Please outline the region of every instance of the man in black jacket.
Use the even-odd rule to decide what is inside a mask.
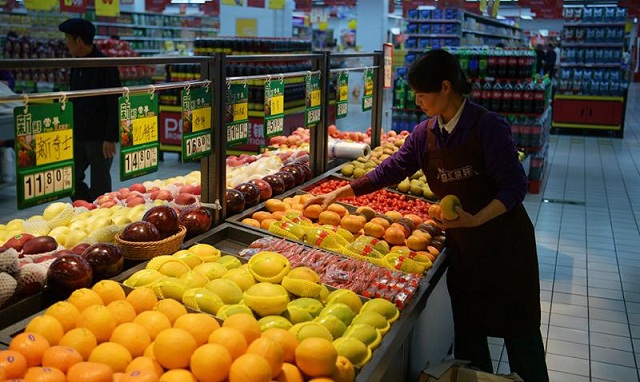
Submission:
[[[117,95],[81,97],[73,100],[74,108],[74,151],[75,173],[75,192],[71,199],[93,201],[103,194],[112,190],[110,170],[116,151],[119,133],[118,118],[118,102]],[[89,21],[77,18],[67,20],[59,25],[59,30],[65,33],[65,38],[68,50],[74,57],[91,59],[99,57],[106,57],[93,43],[95,32],[95,26]],[[119,87],[120,83],[118,67],[83,67],[70,69],[70,90],[80,90]],[[85,182],[85,171],[90,167],[91,176],[91,186]]]

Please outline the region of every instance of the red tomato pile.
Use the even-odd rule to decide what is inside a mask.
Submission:
[[[404,215],[409,213],[416,214],[424,220],[429,219],[428,210],[430,203],[422,200],[413,198],[383,189],[372,193],[356,197],[340,199],[339,201],[356,206],[368,206],[380,213],[385,213],[389,211],[398,211]],[[345,185],[349,182],[345,180],[328,180],[307,191],[313,194],[318,195],[325,194]]]

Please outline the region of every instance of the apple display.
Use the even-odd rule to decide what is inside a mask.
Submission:
[[[107,243],[97,243],[88,247],[83,251],[82,256],[92,267],[96,279],[101,279],[110,278],[118,274],[122,271],[124,264],[124,257],[122,252],[118,246]]]
[[[55,291],[62,292],[67,294],[79,288],[87,288],[91,286],[93,278],[93,271],[91,265],[82,256],[74,254],[67,254],[59,257],[50,264],[47,274],[47,286]]]
[[[227,188],[226,193],[227,216],[231,216],[231,215],[239,213],[243,211],[245,207],[245,201],[243,193],[235,189],[231,189]]]
[[[4,248],[12,248],[19,252],[22,251],[24,245],[36,236],[26,233],[22,233],[9,238],[3,245]]]
[[[280,194],[285,191],[285,184],[283,180],[279,177],[274,175],[267,175],[261,179],[270,184],[272,191],[272,196]]]
[[[87,248],[91,245],[89,243],[83,242],[84,243],[79,243],[72,247],[71,250],[74,254],[82,255],[82,254],[86,248]]]
[[[126,226],[120,236],[122,240],[134,242],[142,242],[157,241],[161,239],[160,233],[156,227],[151,223],[144,221],[136,221]]]
[[[245,208],[251,207],[257,205],[260,201],[260,192],[258,186],[252,183],[241,183],[234,188],[243,193],[244,198],[245,202]]]
[[[146,188],[143,184],[137,183],[133,183],[129,188],[130,191],[136,191],[142,194],[146,193],[147,192]]]
[[[192,194],[186,193],[180,193],[175,197],[174,202],[179,205],[184,205],[186,206],[191,205],[197,202],[198,200],[196,196]]]
[[[189,209],[181,212],[179,216],[179,224],[183,225],[187,230],[186,238],[192,238],[209,230],[212,223],[213,217],[210,211],[204,207],[198,207],[193,209]]]
[[[296,166],[294,165],[287,165],[282,168],[281,171],[286,172],[288,172],[294,175],[295,181],[295,186],[300,185],[304,183],[305,177],[304,173]]]
[[[248,182],[258,187],[259,191],[260,198],[260,202],[262,202],[272,197],[272,189],[269,183],[261,179],[253,179]]]
[[[311,180],[313,177],[313,173],[311,169],[307,163],[298,163],[297,165],[303,172],[305,176],[304,180],[305,182]]]
[[[57,241],[51,236],[46,235],[36,237],[26,242],[22,248],[23,254],[34,254],[50,252],[54,250],[58,247]]]
[[[296,184],[295,176],[292,174],[288,172],[281,171],[274,174],[275,176],[279,176],[283,181],[285,185],[285,190],[288,190],[293,188]]]
[[[152,200],[164,200],[169,201],[173,200],[173,196],[170,191],[166,190],[159,190],[161,189],[153,191],[149,195]]]
[[[175,234],[179,231],[179,224],[178,215],[174,209],[165,205],[158,206],[155,206],[149,209],[143,216],[142,220],[152,223],[158,230],[160,232],[161,238],[165,238]]]

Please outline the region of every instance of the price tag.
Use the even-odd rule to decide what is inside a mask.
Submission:
[[[227,133],[227,145],[234,145],[247,143],[248,139],[248,88],[246,84],[229,84],[226,94],[226,100],[225,117]]]
[[[344,118],[347,116],[348,108],[348,71],[344,71],[339,74],[338,79],[338,95],[336,105],[336,119]]]
[[[265,81],[264,90],[265,99],[264,108],[265,112],[264,121],[264,137],[269,138],[275,136],[284,134],[284,80],[281,78],[274,80],[272,79]]]
[[[115,17],[120,14],[120,5],[119,0],[95,0],[95,12],[96,16],[100,16]]]
[[[320,73],[307,75],[305,90],[305,104],[306,108],[305,113],[305,126],[313,126],[319,123],[321,115],[321,101],[320,78]]]
[[[84,13],[88,4],[88,0],[61,0],[60,3],[60,11],[66,12]]]
[[[385,89],[389,89],[393,87],[392,73],[393,57],[393,45],[389,43],[383,43],[383,66],[384,68],[383,79],[384,77],[383,86]]]
[[[70,102],[66,102],[63,109],[62,104],[47,104],[31,105],[14,109],[15,140],[18,208],[22,209],[73,195],[74,189],[73,134],[73,106]]]
[[[42,11],[50,11],[57,5],[59,0],[24,0],[24,5],[27,10]]]
[[[159,149],[158,136],[158,97],[145,94],[119,97],[120,131],[120,180],[126,180],[157,171],[158,167],[158,153]]]
[[[362,101],[362,111],[367,111],[372,109],[373,103],[374,84],[373,75],[373,68],[365,68],[363,75],[363,79],[364,89]]]
[[[212,99],[211,91],[207,88],[197,88],[188,90],[182,90],[181,97],[183,129],[182,140],[182,162],[198,159],[207,156],[211,154],[211,143],[212,137],[211,133],[212,123],[211,115],[212,111],[211,105]]]

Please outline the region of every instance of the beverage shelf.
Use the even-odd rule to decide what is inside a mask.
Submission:
[[[565,22],[563,27],[623,27],[627,26],[625,22],[575,22],[571,23]]]

